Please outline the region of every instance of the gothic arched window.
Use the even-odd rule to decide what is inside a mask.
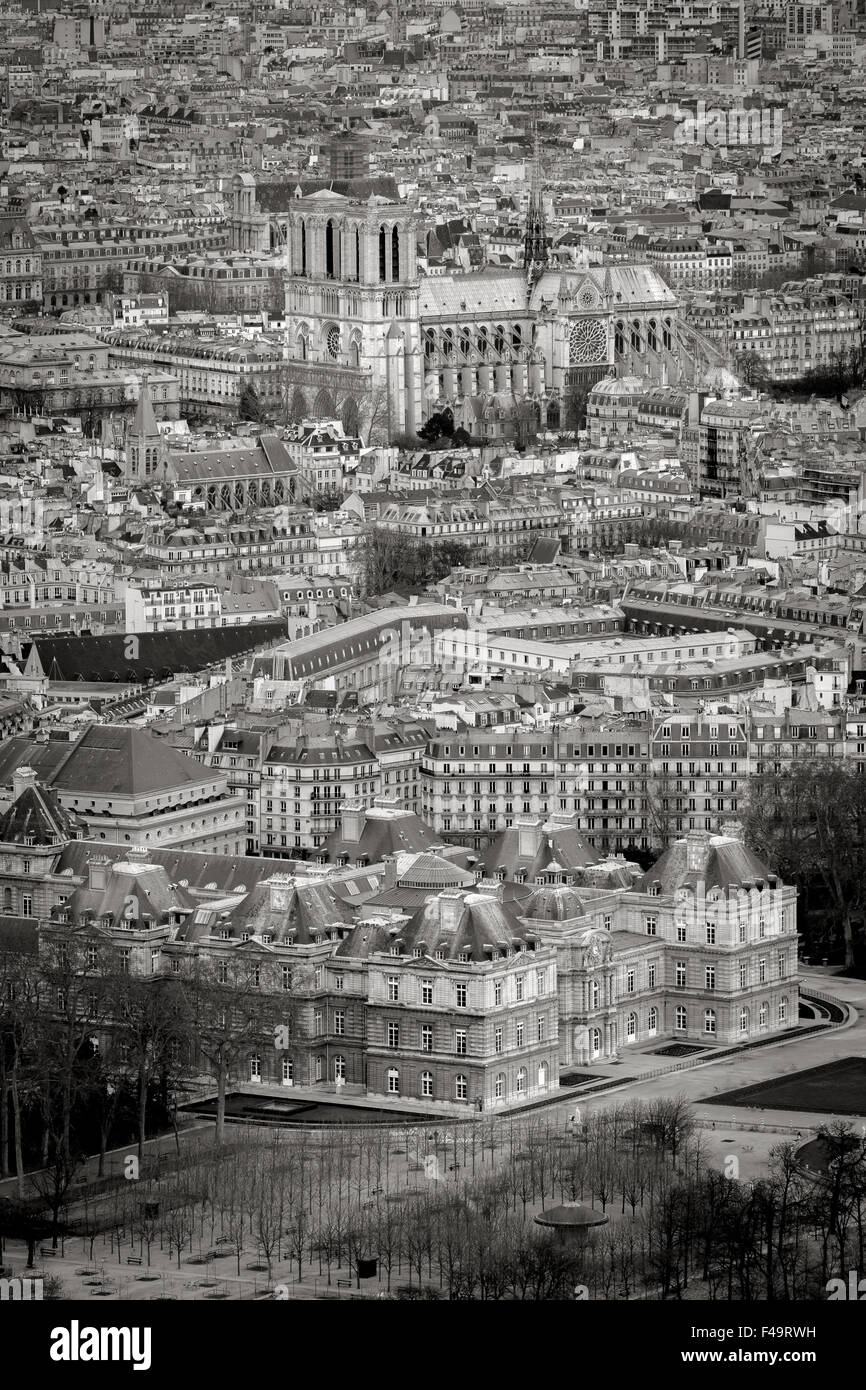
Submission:
[[[399,228],[395,225],[392,231],[392,279],[396,281],[400,280],[400,258],[399,235]]]
[[[381,226],[379,230],[379,278],[380,282],[385,282],[387,278],[387,235],[385,227]]]
[[[335,244],[335,235],[333,222],[329,219],[326,225],[325,236],[325,244],[326,274],[327,278],[334,278],[336,271]]]

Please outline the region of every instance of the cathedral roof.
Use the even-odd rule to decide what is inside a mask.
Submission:
[[[526,314],[528,310],[528,296],[525,272],[521,269],[509,270],[498,270],[494,273],[481,272],[455,276],[435,276],[422,279],[419,295],[419,310],[422,318],[439,316],[457,319],[463,314],[486,314],[513,317],[517,314]]]
[[[530,307],[537,309],[543,300],[556,301],[560,293],[562,280],[566,279],[570,287],[575,290],[590,280],[601,298],[610,292],[611,302],[610,307],[617,311],[645,307],[676,307],[678,301],[675,294],[652,266],[641,264],[616,264],[573,271],[550,270],[544,273],[533,288]]]

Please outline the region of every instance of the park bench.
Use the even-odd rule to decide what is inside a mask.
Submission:
[[[128,1256],[126,1261],[127,1265],[134,1266],[140,1266],[144,1263],[142,1257],[136,1256]]]
[[[52,1248],[40,1247],[40,1254],[43,1258],[47,1257],[54,1258],[59,1255],[59,1250]]]
[[[338,1288],[351,1288],[353,1282],[351,1278],[345,1279],[337,1278],[337,1284]]]

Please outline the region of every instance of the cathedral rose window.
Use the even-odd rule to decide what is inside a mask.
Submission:
[[[607,353],[607,336],[604,325],[601,320],[580,320],[571,327],[569,338],[569,357],[571,363],[584,364],[593,364],[605,361]]]

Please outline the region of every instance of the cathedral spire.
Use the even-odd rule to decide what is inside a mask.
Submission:
[[[524,267],[531,285],[537,282],[547,265],[549,242],[544,211],[539,150],[538,122],[535,118],[533,133],[533,154],[530,193],[524,242]]]

